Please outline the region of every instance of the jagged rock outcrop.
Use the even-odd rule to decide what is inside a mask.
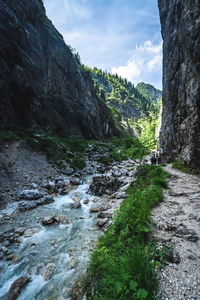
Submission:
[[[163,150],[163,157],[167,160],[171,160],[179,158],[188,164],[194,167],[200,167],[200,136],[199,132],[200,128],[200,9],[199,0],[158,0],[163,38],[164,42],[163,49],[164,54],[163,65],[163,109],[161,139],[161,147]]]
[[[50,129],[57,133],[64,134],[68,136],[77,135],[89,138],[104,139],[106,136],[118,134],[116,130],[109,111],[106,106],[96,95],[93,87],[93,83],[88,73],[80,69],[76,63],[73,55],[61,36],[46,16],[44,7],[41,0],[0,0],[0,28],[1,32],[0,47],[0,125],[6,125],[25,128],[36,125],[43,129]]]

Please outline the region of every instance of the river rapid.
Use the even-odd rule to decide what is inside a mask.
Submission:
[[[6,213],[10,214],[12,221],[2,222],[1,228],[1,232],[5,232],[9,237],[9,232],[16,232],[19,236],[16,240],[7,247],[2,246],[2,250],[6,252],[6,256],[0,259],[0,299],[4,299],[4,295],[8,292],[13,282],[20,277],[29,277],[30,281],[18,296],[17,300],[65,300],[70,300],[73,286],[81,277],[85,273],[90,256],[91,251],[95,248],[98,238],[102,235],[102,230],[97,226],[98,214],[91,211],[91,207],[105,207],[105,199],[110,201],[108,207],[104,209],[113,214],[114,209],[120,205],[124,197],[124,192],[130,183],[133,177],[133,169],[135,162],[126,161],[112,168],[102,175],[112,176],[112,172],[115,172],[115,179],[117,176],[123,179],[121,186],[115,193],[116,199],[113,195],[97,197],[89,192],[89,188],[94,176],[98,176],[97,172],[91,175],[84,175],[81,177],[80,184],[75,186],[66,196],[59,195],[55,197],[53,203],[42,205],[22,213],[14,212],[11,204],[3,213],[5,221]],[[60,222],[45,226],[42,221],[47,216],[55,216],[68,221],[66,222]],[[78,196],[81,207],[73,208],[74,200]]]

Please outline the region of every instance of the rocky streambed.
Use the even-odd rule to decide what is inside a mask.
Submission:
[[[86,270],[91,251],[93,250],[100,235],[112,222],[112,216],[115,209],[119,207],[125,196],[125,192],[134,177],[137,161],[128,160],[121,163],[114,163],[107,167],[97,162],[98,154],[86,156],[87,166],[83,171],[75,173],[69,168],[65,175],[52,177],[48,180],[44,179],[40,184],[25,187],[16,195],[12,203],[7,205],[0,213],[1,230],[0,239],[1,244],[0,251],[0,299],[38,299],[42,300],[65,299],[73,299],[72,292],[73,286]]]

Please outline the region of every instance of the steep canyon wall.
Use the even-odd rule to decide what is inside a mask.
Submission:
[[[62,37],[54,27],[46,15],[42,0],[0,0],[0,30],[1,34],[0,45],[0,126],[26,128],[36,125],[43,129],[49,129],[59,134],[70,136],[76,135],[88,138],[104,139],[108,136],[118,134],[109,111],[105,104],[96,96],[90,74],[77,66],[70,48],[66,45]]]
[[[165,160],[171,160],[178,158],[184,161],[189,165],[196,167],[200,167],[200,4],[199,0],[158,0],[160,14],[163,42],[163,108],[161,138],[161,146]]]

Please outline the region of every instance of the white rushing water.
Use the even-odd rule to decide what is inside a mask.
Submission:
[[[70,292],[72,287],[76,281],[86,270],[91,251],[94,247],[101,233],[96,227],[96,214],[91,214],[90,207],[94,205],[93,201],[95,197],[88,194],[88,189],[92,177],[87,177],[84,182],[66,196],[57,196],[52,204],[44,205],[23,213],[19,213],[14,216],[12,227],[16,228],[25,227],[34,231],[34,235],[30,234],[20,237],[21,243],[9,246],[9,250],[15,257],[13,262],[2,260],[0,267],[2,270],[0,277],[0,300],[5,295],[14,281],[21,276],[27,276],[31,279],[29,283],[17,299],[22,300],[56,300],[70,299]],[[44,226],[41,223],[42,218],[49,215],[64,216],[70,221],[70,224],[64,224]],[[71,204],[75,202],[72,199],[77,192],[81,198],[81,207],[77,209],[72,209]],[[89,200],[88,204],[83,203],[85,199]],[[48,279],[48,272],[52,274]],[[102,201],[99,197],[98,204]]]

